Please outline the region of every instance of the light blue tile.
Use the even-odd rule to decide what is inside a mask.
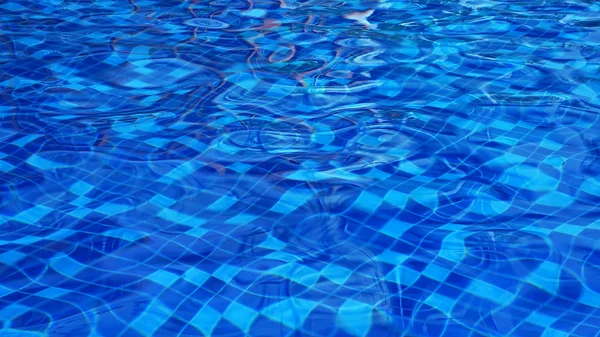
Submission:
[[[49,287],[47,288],[42,290],[36,293],[37,296],[53,299],[57,299],[66,294],[71,293],[71,291],[65,289],[54,287]]]
[[[91,209],[83,208],[78,208],[74,210],[73,210],[70,212],[69,213],[70,215],[80,219],[86,218],[85,217],[92,212],[92,210]]]
[[[354,336],[365,336],[371,328],[372,322],[371,316],[374,308],[368,304],[359,301],[351,300],[346,300],[342,306],[341,306],[337,316],[337,321],[340,325],[342,329]]]
[[[540,326],[547,327],[551,326],[558,318],[559,317],[552,317],[536,311],[534,311],[528,316],[527,321],[529,322]]]
[[[192,325],[199,329],[204,335],[208,336],[212,336],[212,332],[214,328],[218,322],[221,318],[221,314],[216,310],[208,305],[204,305],[198,312],[191,321],[191,325]]]
[[[536,269],[531,272],[527,279],[528,282],[552,294],[556,294],[559,286],[561,266],[557,264],[550,261],[543,261]]]
[[[31,208],[21,212],[12,219],[25,223],[30,224],[37,224],[43,217],[47,215],[54,210],[50,208],[42,205],[38,205]]]
[[[575,88],[572,92],[574,94],[590,98],[595,97],[597,94],[592,88],[585,84],[581,84]]]
[[[541,337],[569,337],[570,335],[569,333],[564,331],[548,327],[546,327]]]
[[[170,315],[170,310],[163,305],[159,300],[155,299],[145,308],[143,313],[138,316],[131,324],[131,327],[145,336],[152,336],[156,330],[157,330],[169,319]]]
[[[171,209],[165,208],[158,213],[159,217],[171,222],[180,224],[188,226],[194,228],[201,226],[207,221],[202,219],[179,212]]]
[[[489,196],[481,195],[480,197],[476,197],[469,209],[470,212],[487,216],[495,216],[501,214],[510,209],[511,203],[506,201],[498,200]]]
[[[157,206],[167,208],[171,206],[176,203],[176,201],[172,199],[161,194],[156,194],[156,195],[152,197],[149,201],[151,203]]]
[[[292,212],[299,207],[303,205],[309,200],[314,197],[313,192],[299,187],[290,189],[280,196],[278,202],[270,210],[278,213],[287,214]]]
[[[410,268],[402,266],[398,266],[388,273],[385,277],[386,280],[399,284],[407,286],[410,286],[416,282],[420,278],[421,274],[418,272]]]
[[[103,235],[120,239],[132,242],[134,242],[143,238],[147,236],[148,235],[144,233],[136,230],[124,228],[116,228],[107,231],[103,233]]]
[[[113,215],[125,212],[134,208],[130,205],[126,205],[113,203],[106,203],[94,209],[97,212],[102,213],[106,215]]]
[[[391,237],[395,238],[399,238],[408,230],[414,225],[400,221],[401,220],[391,219],[380,229],[381,232]]]
[[[496,286],[479,279],[473,279],[468,287],[468,291],[473,294],[504,306],[508,305],[515,299],[515,295]]]
[[[20,139],[17,140],[12,142],[12,144],[22,147],[31,142],[41,137],[43,135],[35,134],[31,134],[20,138]]]
[[[241,269],[241,268],[237,267],[237,266],[226,264],[224,264],[216,270],[212,275],[217,278],[227,283],[229,283]]]
[[[15,166],[4,161],[0,160],[0,172],[9,172],[16,168],[15,167]]]
[[[521,189],[526,189],[537,192],[548,191],[554,191],[558,187],[559,181],[545,173],[541,169],[527,165],[518,165],[507,169],[506,169],[503,175],[499,180],[500,182],[513,187]]]
[[[402,160],[404,161],[401,161],[398,167],[401,171],[417,176],[424,173],[427,169],[418,166],[407,160]]]
[[[230,197],[225,195],[226,196],[223,196],[207,207],[207,210],[216,212],[217,211],[224,211],[231,207],[232,206],[237,202],[237,199],[233,198]]]
[[[17,317],[30,310],[30,307],[29,307],[15,303],[13,303],[1,309],[0,310],[0,321],[7,320],[12,320],[12,319]]]
[[[423,272],[424,275],[434,280],[438,281],[443,282],[450,273],[451,271],[447,269],[435,264],[436,263],[431,263],[430,262]]]
[[[590,178],[583,182],[580,188],[581,190],[585,192],[596,196],[600,196],[600,183],[597,179],[593,178]]]
[[[70,204],[77,206],[84,206],[88,204],[94,200],[84,196],[81,196],[71,201]]]
[[[453,299],[437,293],[432,293],[425,301],[425,303],[437,309],[449,317],[451,314],[453,306],[456,301]]]
[[[572,204],[575,200],[574,198],[564,193],[556,191],[552,191],[542,196],[535,201],[536,204],[553,207],[566,207]]]
[[[52,233],[44,235],[44,239],[55,240],[62,240],[79,232],[69,229],[63,228],[55,231]]]
[[[266,238],[259,246],[260,247],[269,249],[279,251],[283,250],[287,245],[287,244],[269,235]]]
[[[150,139],[145,140],[145,142],[155,147],[163,147],[164,145],[172,141],[170,139],[164,138],[155,137]]]
[[[66,255],[64,255],[55,257],[50,260],[50,266],[55,270],[61,274],[71,278],[84,268],[86,267],[77,261]]]
[[[201,238],[204,235],[209,232],[209,230],[201,227],[195,227],[197,228],[193,228],[187,231],[186,234],[193,236],[197,238]]]
[[[320,273],[313,269],[309,267],[294,263],[289,263],[266,271],[266,273],[276,275],[282,276],[302,285],[309,287],[314,286],[320,277]]]
[[[315,302],[297,298],[288,298],[277,302],[260,311],[263,315],[274,321],[282,324],[291,328],[296,328],[302,326],[308,316],[318,303]]]
[[[210,276],[211,275],[197,268],[192,267],[185,272],[182,277],[185,280],[198,286],[201,286]]]
[[[1,254],[0,255],[0,263],[6,264],[9,265],[14,265],[18,262],[26,257],[27,255],[18,251],[8,251]]]
[[[158,270],[149,276],[148,277],[150,280],[167,288],[177,281],[179,277],[176,275],[167,271],[162,270]]]
[[[252,323],[259,313],[254,310],[236,302],[232,302],[229,306],[225,311],[223,316],[233,324],[240,328],[244,332],[247,334],[249,333],[249,329]]]
[[[127,86],[134,88],[145,88],[149,86],[149,84],[145,83],[145,82],[138,79],[136,79],[129,81],[127,84]]]
[[[368,211],[370,212],[376,210],[381,204],[382,198],[375,194],[367,191],[363,191],[356,200],[354,204],[355,207],[364,211]]]
[[[375,260],[380,261],[394,265],[398,265],[402,264],[405,260],[409,258],[409,256],[407,255],[401,254],[390,250],[386,250],[382,252],[382,253],[375,257]]]
[[[338,265],[334,263],[330,263],[321,270],[321,274],[330,280],[338,284],[342,285],[347,281],[349,277],[353,275],[353,271],[346,268]]]
[[[411,192],[410,197],[418,203],[431,209],[436,209],[438,206],[438,198],[437,191],[429,188],[419,187]]]
[[[258,215],[241,213],[225,221],[226,224],[240,225],[244,225],[249,223],[253,221],[258,218]]]
[[[197,140],[187,136],[183,137],[180,137],[176,139],[176,141],[189,147],[199,152],[204,152],[208,147],[207,145]]]
[[[80,180],[76,182],[68,189],[73,193],[82,196],[95,188],[93,186],[85,182],[85,181]]]
[[[159,182],[168,183],[179,180],[183,178],[196,171],[196,165],[188,161],[176,167],[169,172],[158,179]]]
[[[597,307],[600,302],[600,293],[596,291],[591,289],[587,286],[584,286],[581,293],[579,297],[579,302],[588,306],[593,307]]]
[[[580,226],[568,224],[562,224],[554,229],[553,231],[555,231],[570,235],[575,236],[579,235],[586,227],[584,226]]]

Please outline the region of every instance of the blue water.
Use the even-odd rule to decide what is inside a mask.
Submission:
[[[107,0],[39,1],[9,0],[0,2],[0,336],[138,337],[143,336],[239,336],[476,337],[489,336],[594,337],[600,332],[600,3],[589,0],[350,0],[162,0]]]

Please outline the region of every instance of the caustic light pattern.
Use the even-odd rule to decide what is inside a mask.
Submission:
[[[445,0],[220,0],[208,1],[106,0],[10,1],[0,2],[0,336],[126,336],[398,336],[421,337],[493,336],[592,337],[600,332],[600,6],[596,1],[570,0]]]

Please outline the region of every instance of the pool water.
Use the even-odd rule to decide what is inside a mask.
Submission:
[[[357,336],[460,337],[465,336],[600,337],[600,2],[581,0],[213,0],[59,0],[37,1],[12,0],[0,2],[0,336],[132,337],[137,336]]]

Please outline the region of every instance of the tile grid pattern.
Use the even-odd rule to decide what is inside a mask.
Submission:
[[[594,336],[600,328],[599,237],[600,171],[597,166],[600,37],[592,19],[600,10],[599,5],[553,1],[561,17],[526,2],[502,5],[480,0],[482,8],[434,1],[380,2],[359,1],[338,8],[335,1],[287,1],[285,7],[269,2],[216,1],[210,4],[179,2],[130,2],[108,1],[36,4],[18,1],[0,5],[0,58],[0,166],[1,172],[0,253],[0,335],[157,336],[377,336]],[[371,8],[369,30],[347,16]],[[465,10],[464,20],[453,16]]]

